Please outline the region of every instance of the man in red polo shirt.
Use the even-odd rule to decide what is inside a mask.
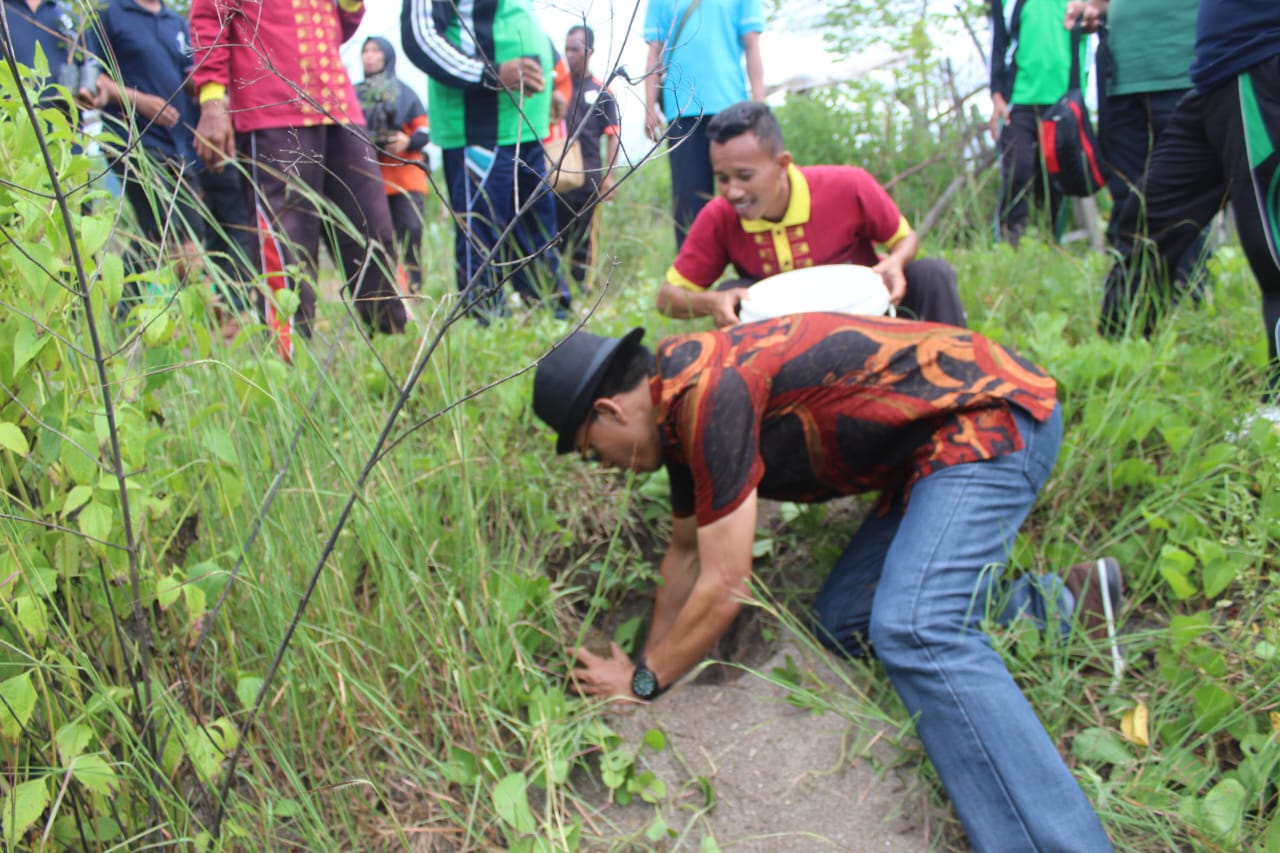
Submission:
[[[796,167],[784,146],[781,128],[768,107],[758,102],[740,102],[719,113],[708,125],[711,159],[721,193],[699,212],[657,296],[658,311],[675,318],[712,316],[719,327],[738,323],[738,305],[747,287],[759,279],[790,270],[819,265],[856,264],[872,267],[883,277],[892,303],[908,317],[964,327],[966,320],[951,266],[940,259],[915,259],[920,240],[884,189],[863,169],[845,166]],[[741,280],[711,289],[729,263]],[[877,244],[888,252],[878,255]]]
[[[363,321],[380,332],[402,333],[407,317],[394,282],[394,264],[388,259],[395,237],[375,152],[367,135],[363,113],[339,53],[339,46],[353,35],[365,12],[361,0],[192,0],[190,14],[194,64],[192,75],[201,111],[196,130],[196,152],[209,167],[220,172],[237,154],[247,161],[246,204],[256,209],[263,271],[272,290],[293,289],[299,296],[299,308],[293,319],[275,316],[273,305],[266,305],[267,322],[277,330],[282,355],[292,356],[291,325],[308,337],[316,308],[315,281],[321,235],[332,225],[333,253],[345,276],[347,289]],[[327,215],[317,207],[316,196],[324,196],[342,216]]]
[[[758,499],[817,502],[841,495],[879,490],[883,498],[859,526],[822,586],[814,605],[815,636],[833,650],[855,656],[874,651],[902,700],[976,850],[1112,850],[1099,819],[981,626],[988,613],[1004,622],[1026,613],[1066,635],[1073,616],[1103,629],[1112,641],[1122,592],[1119,565],[1108,559],[1077,565],[1062,579],[1021,576],[1000,600],[993,592],[1021,525],[1056,462],[1063,428],[1055,381],[1040,368],[981,335],[951,326],[892,318],[810,313],[665,338],[652,354],[639,344],[643,328],[616,340],[578,331],[541,360],[534,378],[533,410],[558,433],[557,448],[637,473],[667,468],[674,517],[644,648],[634,663],[615,644],[605,656],[580,648],[574,677],[582,692],[610,699],[652,700],[698,664],[749,598]]]

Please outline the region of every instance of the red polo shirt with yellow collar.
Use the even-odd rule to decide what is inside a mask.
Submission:
[[[875,244],[891,249],[910,232],[911,228],[883,187],[864,169],[845,166],[796,167],[793,163],[788,169],[790,196],[786,212],[780,222],[740,219],[729,202],[720,195],[710,201],[696,217],[678,255],[666,276],[667,283],[693,290],[705,290],[715,283],[730,263],[741,278],[757,279],[808,266],[845,263],[873,266],[879,261]]]
[[[226,96],[234,128],[238,132],[285,127],[302,127],[326,124],[365,124],[363,112],[339,53],[339,46],[354,34],[365,12],[362,0],[197,0],[193,0],[189,14],[195,67],[192,75],[201,102]]]

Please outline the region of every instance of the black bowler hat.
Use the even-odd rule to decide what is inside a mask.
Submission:
[[[609,338],[582,331],[576,332],[545,356],[536,369],[533,393],[533,406],[535,414],[558,433],[556,450],[560,455],[573,449],[575,434],[585,419],[603,378],[617,357],[630,354],[645,334],[644,328],[636,328],[621,338]]]

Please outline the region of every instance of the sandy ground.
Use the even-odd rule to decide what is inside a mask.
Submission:
[[[664,750],[640,749],[637,765],[652,771],[666,784],[666,796],[656,807],[638,800],[624,807],[611,802],[601,787],[598,811],[588,817],[591,850],[735,851],[739,853],[773,853],[777,851],[892,851],[896,853],[961,849],[944,845],[938,828],[946,818],[930,802],[913,775],[911,761],[902,772],[894,769],[897,732],[883,723],[851,720],[852,715],[830,710],[818,713],[785,701],[789,691],[751,672],[730,672],[724,684],[681,683],[656,702],[610,718],[608,723],[636,750],[649,729],[657,729],[667,737]],[[809,673],[826,667],[792,646],[784,646],[773,659],[754,672],[765,673],[791,659]],[[654,842],[644,834],[659,815],[671,831]],[[849,691],[828,674],[821,681],[835,691]]]

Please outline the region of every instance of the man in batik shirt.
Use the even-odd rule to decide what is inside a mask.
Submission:
[[[1038,367],[977,333],[934,323],[815,313],[666,338],[654,355],[639,345],[642,328],[616,340],[578,331],[542,361],[535,376],[533,410],[558,433],[557,452],[574,450],[617,468],[669,472],[674,520],[646,642],[636,663],[615,646],[607,657],[579,649],[575,677],[583,692],[609,698],[652,699],[694,667],[727,628],[748,596],[758,498],[815,502],[842,495],[879,490],[883,498],[858,529],[819,593],[815,606],[817,636],[833,650],[858,656],[874,649],[905,705],[976,849],[1006,848],[1012,839],[1027,849],[1111,850],[1104,829],[1037,717],[980,628],[995,576],[1056,459],[1063,427],[1054,380]],[[1066,584],[1027,578],[1010,589],[1005,616],[1027,611],[1059,627],[1073,611],[1098,612],[1090,591],[1105,590],[1119,607],[1119,569],[1113,561],[1097,561],[1099,583],[1086,584],[1084,569]]]

